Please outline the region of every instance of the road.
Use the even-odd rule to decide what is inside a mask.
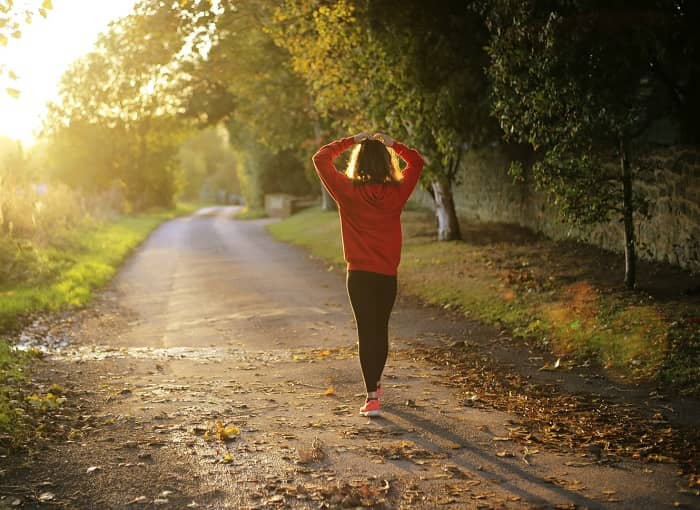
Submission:
[[[302,509],[366,507],[379,508],[601,508],[656,509],[698,505],[698,499],[680,492],[684,482],[672,464],[647,464],[624,458],[600,463],[600,451],[590,455],[517,442],[510,433],[521,417],[485,407],[465,405],[462,394],[449,384],[451,366],[440,366],[413,354],[417,345],[440,349],[462,340],[485,345],[497,342],[497,331],[400,296],[391,324],[391,352],[385,380],[384,417],[370,420],[356,414],[364,394],[355,349],[355,334],[341,271],[327,269],[300,249],[273,241],[263,229],[268,221],[233,221],[231,208],[212,208],[163,224],[133,255],[94,304],[57,328],[70,339],[70,347],[49,357],[36,384],[57,383],[66,389],[66,439],[44,445],[17,464],[7,476],[19,481],[3,502],[19,502],[19,508],[169,508]]]

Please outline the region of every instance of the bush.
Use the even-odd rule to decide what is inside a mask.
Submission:
[[[3,235],[0,239],[0,289],[15,284],[28,280],[35,274],[41,270],[41,259],[37,251],[32,243],[26,240],[16,239]]]

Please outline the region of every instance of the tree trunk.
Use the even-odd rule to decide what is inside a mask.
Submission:
[[[321,190],[321,204],[322,210],[327,211],[332,211],[337,210],[337,205],[325,188],[322,183],[320,186]],[[321,137],[321,127],[320,122],[318,118],[314,118],[313,124],[316,143],[317,146],[320,146],[322,142]]]
[[[631,289],[635,287],[636,283],[636,260],[633,215],[632,192],[632,175],[629,161],[628,148],[625,140],[622,136],[620,139],[620,160],[622,173],[623,193],[623,214],[624,226],[625,248],[625,272],[624,283],[626,288]]]
[[[438,241],[448,241],[461,239],[461,235],[459,227],[459,221],[455,209],[452,191],[452,187],[450,181],[444,178],[435,178],[430,184],[435,205],[435,210],[437,222],[438,237]]]
[[[337,209],[337,206],[335,202],[322,184],[321,187],[321,197],[322,201],[321,202],[322,210],[327,211],[333,211]]]

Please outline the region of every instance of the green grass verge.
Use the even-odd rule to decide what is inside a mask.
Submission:
[[[258,209],[256,208],[252,209],[245,206],[237,212],[234,216],[235,219],[242,220],[250,220],[259,219],[267,217],[267,215],[263,209]]]
[[[20,385],[27,379],[26,368],[32,356],[31,353],[14,351],[6,341],[0,340],[0,445],[9,446],[19,443],[26,434],[26,416],[21,398]]]
[[[561,265],[554,270],[549,261],[558,259],[562,247],[550,241],[542,240],[516,245],[501,241],[471,243],[465,242],[438,243],[433,240],[433,219],[421,211],[406,211],[403,216],[404,240],[400,276],[402,291],[437,306],[458,309],[471,318],[508,328],[515,335],[534,339],[557,355],[594,361],[608,370],[611,377],[627,380],[661,379],[671,383],[684,393],[700,395],[700,372],[699,368],[700,340],[692,322],[685,321],[684,317],[697,317],[697,310],[685,308],[677,303],[659,303],[618,289],[602,288],[580,273],[581,264],[595,265],[597,261],[578,258],[578,262]],[[305,247],[313,255],[333,264],[343,264],[338,214],[313,208],[268,226],[270,233],[278,239]]]
[[[192,212],[198,208],[198,203],[179,204],[175,209],[121,217],[109,222],[95,223],[81,227],[76,231],[68,234],[61,247],[35,248],[33,256],[38,256],[45,266],[39,275],[30,276],[16,287],[0,289],[0,334],[6,335],[19,327],[24,319],[32,314],[85,305],[90,299],[94,290],[104,285],[112,277],[123,260],[149,235],[152,230],[166,220]],[[12,349],[7,338],[0,337],[0,444],[17,442],[26,431],[23,406],[20,394],[21,383],[26,377],[27,366],[33,355]]]
[[[82,306],[88,302],[94,289],[100,287],[111,278],[122,261],[153,229],[164,221],[197,209],[197,204],[186,204],[173,210],[159,211],[130,216],[124,216],[107,223],[95,223],[72,232],[60,248],[52,247],[35,249],[44,266],[39,279],[31,276],[24,282],[9,288],[0,288],[0,333],[15,328],[21,319],[31,313],[57,310],[67,306]]]
[[[342,247],[338,214],[334,211],[324,211],[319,208],[312,208],[303,211],[279,222],[269,224],[267,228],[270,233],[279,240],[304,247],[314,256],[331,263],[339,264],[343,263]]]

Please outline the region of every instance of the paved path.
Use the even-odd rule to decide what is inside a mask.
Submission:
[[[370,420],[357,416],[363,390],[355,349],[355,336],[341,272],[327,270],[299,249],[276,242],[264,232],[265,221],[232,221],[230,208],[213,208],[163,224],[133,255],[95,305],[79,314],[68,329],[73,346],[48,362],[41,376],[46,383],[58,382],[68,388],[68,404],[76,413],[64,442],[48,445],[23,461],[12,475],[26,482],[12,493],[24,508],[309,508],[537,508],[673,508],[673,502],[691,507],[698,501],[678,491],[684,484],[671,464],[641,464],[627,459],[610,465],[579,454],[564,454],[507,440],[519,417],[466,405],[447,381],[451,367],[440,367],[412,355],[414,345],[445,346],[457,340],[494,343],[496,331],[400,299],[391,322],[392,350],[385,380],[384,418]]]

